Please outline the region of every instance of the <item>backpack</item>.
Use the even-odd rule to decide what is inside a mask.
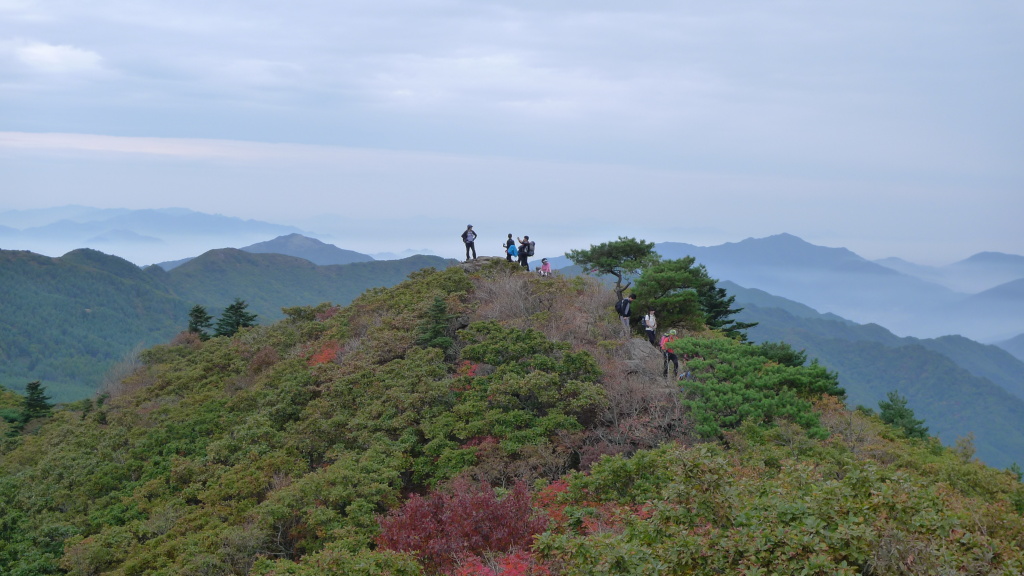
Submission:
[[[526,256],[530,257],[534,256],[535,244],[535,242],[531,241],[527,244],[526,251]]]
[[[507,254],[511,256],[518,256],[518,252],[516,247],[515,244],[510,244],[507,248]]]
[[[625,299],[620,299],[615,305],[616,312],[620,315],[624,315],[625,311]]]

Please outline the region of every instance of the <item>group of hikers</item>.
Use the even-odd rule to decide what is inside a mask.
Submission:
[[[527,235],[521,238],[513,239],[513,235],[509,233],[506,240],[502,245],[508,262],[513,262],[513,258],[528,271],[530,270],[528,259],[535,255],[535,242]],[[475,242],[478,236],[472,225],[467,225],[466,229],[461,236],[466,248],[466,261],[475,260],[477,256]],[[541,265],[537,270],[541,276],[549,276],[551,272],[551,267],[546,257],[541,259]]]
[[[673,369],[673,376],[678,379],[691,379],[691,374],[688,369],[681,375],[679,371],[679,359],[677,354],[667,345],[677,338],[677,330],[671,329],[664,333],[660,339],[657,338],[657,322],[656,313],[653,308],[649,308],[647,314],[641,318],[640,323],[648,341],[662,352],[663,358],[663,376],[668,377],[668,367],[671,362]],[[620,317],[626,339],[632,336],[630,321],[632,304],[636,300],[636,295],[632,294],[617,301],[615,308]],[[684,356],[684,362],[689,359]]]
[[[668,378],[668,365],[672,364],[674,377],[681,379],[690,379],[689,370],[679,375],[679,357],[667,345],[677,338],[677,331],[673,328],[664,333],[660,340],[657,337],[657,321],[654,308],[650,308],[640,321],[648,341],[662,352],[664,360],[664,376]],[[513,239],[513,234],[509,233],[506,240],[502,245],[508,262],[516,261],[529,272],[529,259],[535,252],[535,244],[528,235]],[[637,297],[632,294],[616,302],[615,308],[620,317],[626,338],[631,336],[630,316],[632,304]],[[475,242],[478,236],[472,225],[467,225],[466,230],[461,234],[466,250],[466,262],[477,259]],[[547,258],[542,258],[541,265],[537,270],[541,276],[551,275],[551,268]],[[684,357],[684,365],[688,358]]]

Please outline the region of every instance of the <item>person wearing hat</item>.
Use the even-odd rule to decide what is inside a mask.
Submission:
[[[470,261],[470,253],[472,250],[472,259],[476,260],[477,256],[475,249],[475,240],[477,237],[472,225],[468,225],[466,230],[461,235],[463,241],[466,247],[466,261]]]
[[[673,365],[673,376],[678,378],[679,365],[677,355],[668,347],[668,343],[676,339],[677,330],[671,328],[662,338],[660,342],[660,346],[663,353],[664,364],[663,376],[668,378],[668,363],[671,361]]]
[[[551,273],[551,268],[550,264],[546,258],[542,258],[541,262],[541,266],[538,271],[539,271],[540,276],[549,276]]]

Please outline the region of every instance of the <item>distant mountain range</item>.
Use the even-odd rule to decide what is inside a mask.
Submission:
[[[263,254],[280,254],[302,258],[320,266],[374,261],[374,257],[354,251],[342,249],[327,243],[295,233],[240,248],[241,251]],[[165,270],[170,270],[192,260],[192,257],[179,260],[155,264]]]
[[[663,258],[670,259],[692,256],[707,268],[712,277],[755,288],[802,303],[822,312],[830,312],[860,323],[878,323],[897,334],[924,337],[960,335],[982,342],[995,343],[1006,341],[1024,333],[1024,257],[985,252],[941,269],[899,264],[889,259],[885,265],[867,260],[844,248],[830,248],[813,245],[788,233],[775,236],[707,247],[675,242],[656,243],[655,249]],[[553,269],[571,265],[565,257],[550,259]],[[976,293],[959,292],[947,286],[969,284]]]
[[[1024,278],[1024,256],[992,252],[982,252],[966,259],[943,267],[931,267],[910,263],[898,258],[888,258],[875,261],[877,263],[910,276],[914,276],[927,281],[942,285],[952,290],[969,294],[976,293],[1001,284]]]
[[[718,284],[736,297],[736,305],[743,308],[737,319],[758,324],[747,332],[753,342],[784,341],[839,374],[840,382],[847,391],[849,406],[862,405],[876,409],[889,391],[896,390],[905,397],[917,416],[925,419],[931,433],[950,445],[958,438],[973,432],[979,457],[990,465],[1004,467],[1014,462],[1024,462],[1024,362],[997,346],[981,344],[960,336],[949,336],[933,339],[902,338],[875,324],[861,325],[830,314],[820,314],[805,305],[726,281]]]
[[[114,253],[130,261],[142,264],[178,259],[214,248],[252,244],[276,237],[297,233],[311,234],[295,227],[198,212],[180,208],[142,210],[100,209],[81,206],[67,206],[49,209],[0,212],[0,248],[21,249],[57,256],[79,248],[91,248],[108,253]]]
[[[283,318],[281,308],[331,302],[344,305],[369,288],[397,284],[412,272],[426,267],[445,268],[452,262],[435,256],[416,256],[394,261],[369,261],[321,266],[291,255],[254,253],[229,248],[211,250],[169,271],[155,265],[143,269],[119,257],[83,248],[54,259],[25,251],[0,250],[0,336],[0,385],[20,391],[28,381],[42,380],[55,400],[66,401],[94,394],[106,370],[133,348],[163,342],[187,327],[189,308],[199,303],[215,316],[237,296],[247,302],[262,324]]]

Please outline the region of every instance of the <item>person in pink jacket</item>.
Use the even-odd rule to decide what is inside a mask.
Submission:
[[[540,267],[538,271],[539,271],[540,276],[547,276],[551,275],[551,268],[550,264],[546,258],[542,258]]]

